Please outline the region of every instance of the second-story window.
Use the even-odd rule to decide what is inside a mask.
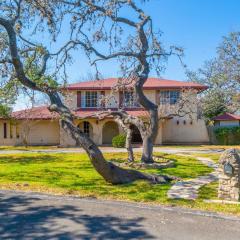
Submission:
[[[180,92],[178,91],[171,91],[167,90],[169,91],[161,91],[160,94],[160,104],[176,104],[178,101],[180,97]]]
[[[90,108],[96,108],[98,104],[97,105],[98,101],[98,95],[97,91],[89,91],[85,92],[85,107]]]
[[[134,93],[135,92],[124,92],[124,96],[123,101],[124,107],[139,107],[138,103],[136,101],[136,97]]]

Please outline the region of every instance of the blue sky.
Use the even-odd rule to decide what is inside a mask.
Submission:
[[[145,5],[145,10],[152,17],[155,28],[163,30],[163,42],[166,46],[171,45],[175,45],[183,47],[185,51],[185,56],[184,61],[190,70],[195,70],[201,66],[205,60],[207,60],[215,56],[216,48],[221,41],[222,37],[232,31],[240,31],[240,17],[239,13],[240,5],[240,0],[203,0],[199,1],[193,0],[152,0]],[[71,68],[69,82],[76,82],[80,79],[87,76],[87,73],[93,72],[81,53],[75,54],[76,58],[74,63]],[[165,78],[179,80],[185,80],[186,78],[184,71],[178,60],[172,56],[167,65],[167,70],[161,75]],[[109,62],[104,64],[101,70],[104,76],[108,77],[119,75],[114,64],[114,63]]]
[[[155,29],[159,29],[163,32],[162,41],[166,46],[173,45],[184,47],[185,56],[184,61],[190,70],[195,70],[200,67],[205,61],[215,56],[216,48],[222,40],[222,36],[226,35],[232,31],[240,31],[240,17],[239,13],[240,5],[240,0],[155,0],[150,0],[145,6],[145,11],[152,17]],[[88,62],[83,53],[80,51],[74,53],[74,62],[70,69],[68,82],[77,82],[84,78],[86,79],[88,74],[94,72],[92,68],[89,66]],[[182,80],[182,81],[186,80],[184,70],[177,59],[173,57],[171,57],[168,62],[166,71],[161,76],[168,79]],[[110,77],[118,76],[118,72],[116,67],[116,63],[110,62],[102,64],[101,71],[104,77]],[[16,109],[23,108],[25,100],[22,98],[15,108]],[[154,72],[150,74],[154,77]],[[64,39],[64,35],[60,38]]]

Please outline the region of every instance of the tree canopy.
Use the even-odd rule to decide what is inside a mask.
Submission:
[[[240,108],[240,68],[240,32],[234,32],[223,38],[222,43],[218,46],[217,50],[217,54],[215,58],[211,60],[206,61],[203,67],[194,72],[188,72],[188,76],[191,81],[195,81],[208,86],[210,88],[203,93],[201,99],[203,114],[208,121],[212,118],[225,112],[236,113]]]
[[[7,38],[3,37],[4,44],[0,52],[0,70],[8,81],[15,78],[23,89],[28,89],[46,94],[50,100],[49,110],[56,112],[60,115],[61,127],[75,140],[76,144],[84,148],[97,172],[102,175],[105,180],[114,184],[130,182],[139,179],[145,179],[155,182],[164,182],[170,179],[164,176],[160,177],[148,175],[135,171],[120,168],[112,163],[107,162],[97,145],[80,130],[73,122],[74,116],[70,109],[64,104],[59,93],[58,85],[67,81],[67,66],[72,60],[72,52],[77,50],[82,49],[88,57],[91,64],[95,66],[98,74],[97,62],[114,59],[118,61],[123,77],[133,82],[138,102],[150,113],[150,123],[146,132],[144,143],[143,160],[152,161],[153,142],[158,130],[158,116],[157,105],[152,102],[144,95],[143,86],[147,79],[151,68],[155,68],[158,72],[162,70],[164,61],[172,54],[181,55],[181,49],[172,47],[167,52],[162,45],[159,33],[154,31],[151,17],[144,12],[133,0],[119,0],[115,1],[109,0],[94,1],[90,0],[56,0],[52,1],[42,0],[5,0],[0,3],[0,30]],[[59,36],[64,30],[67,40],[59,46],[52,47],[59,41]],[[100,52],[102,44],[107,44],[108,52]],[[123,15],[125,10],[131,11],[131,17]],[[126,112],[118,111],[119,116],[126,116]],[[43,37],[49,40],[45,44],[41,41]],[[137,123],[133,117],[128,120]]]

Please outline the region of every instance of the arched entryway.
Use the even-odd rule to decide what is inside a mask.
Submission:
[[[139,130],[135,125],[131,125],[130,127],[132,130],[132,143],[142,143],[142,138]]]
[[[89,137],[92,138],[93,136],[93,129],[91,124],[87,121],[84,121],[80,123],[79,122],[78,126],[81,130],[83,132]]]
[[[110,122],[106,122],[103,127],[102,132],[102,143],[105,144],[112,144],[112,138],[117,135],[119,134],[119,128],[117,123],[113,121],[108,121]]]

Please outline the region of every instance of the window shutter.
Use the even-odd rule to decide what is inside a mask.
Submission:
[[[105,91],[101,91],[100,94],[100,95],[104,97],[105,95]],[[104,100],[101,105],[101,107],[105,108],[105,104],[106,105]]]
[[[4,135],[4,139],[6,139],[8,134],[7,133],[7,123],[3,123],[3,129]]]
[[[81,106],[81,91],[77,91],[77,107],[80,108]]]
[[[155,97],[156,96],[155,102],[158,106],[160,103],[160,91],[158,90],[157,89],[156,93]]]

